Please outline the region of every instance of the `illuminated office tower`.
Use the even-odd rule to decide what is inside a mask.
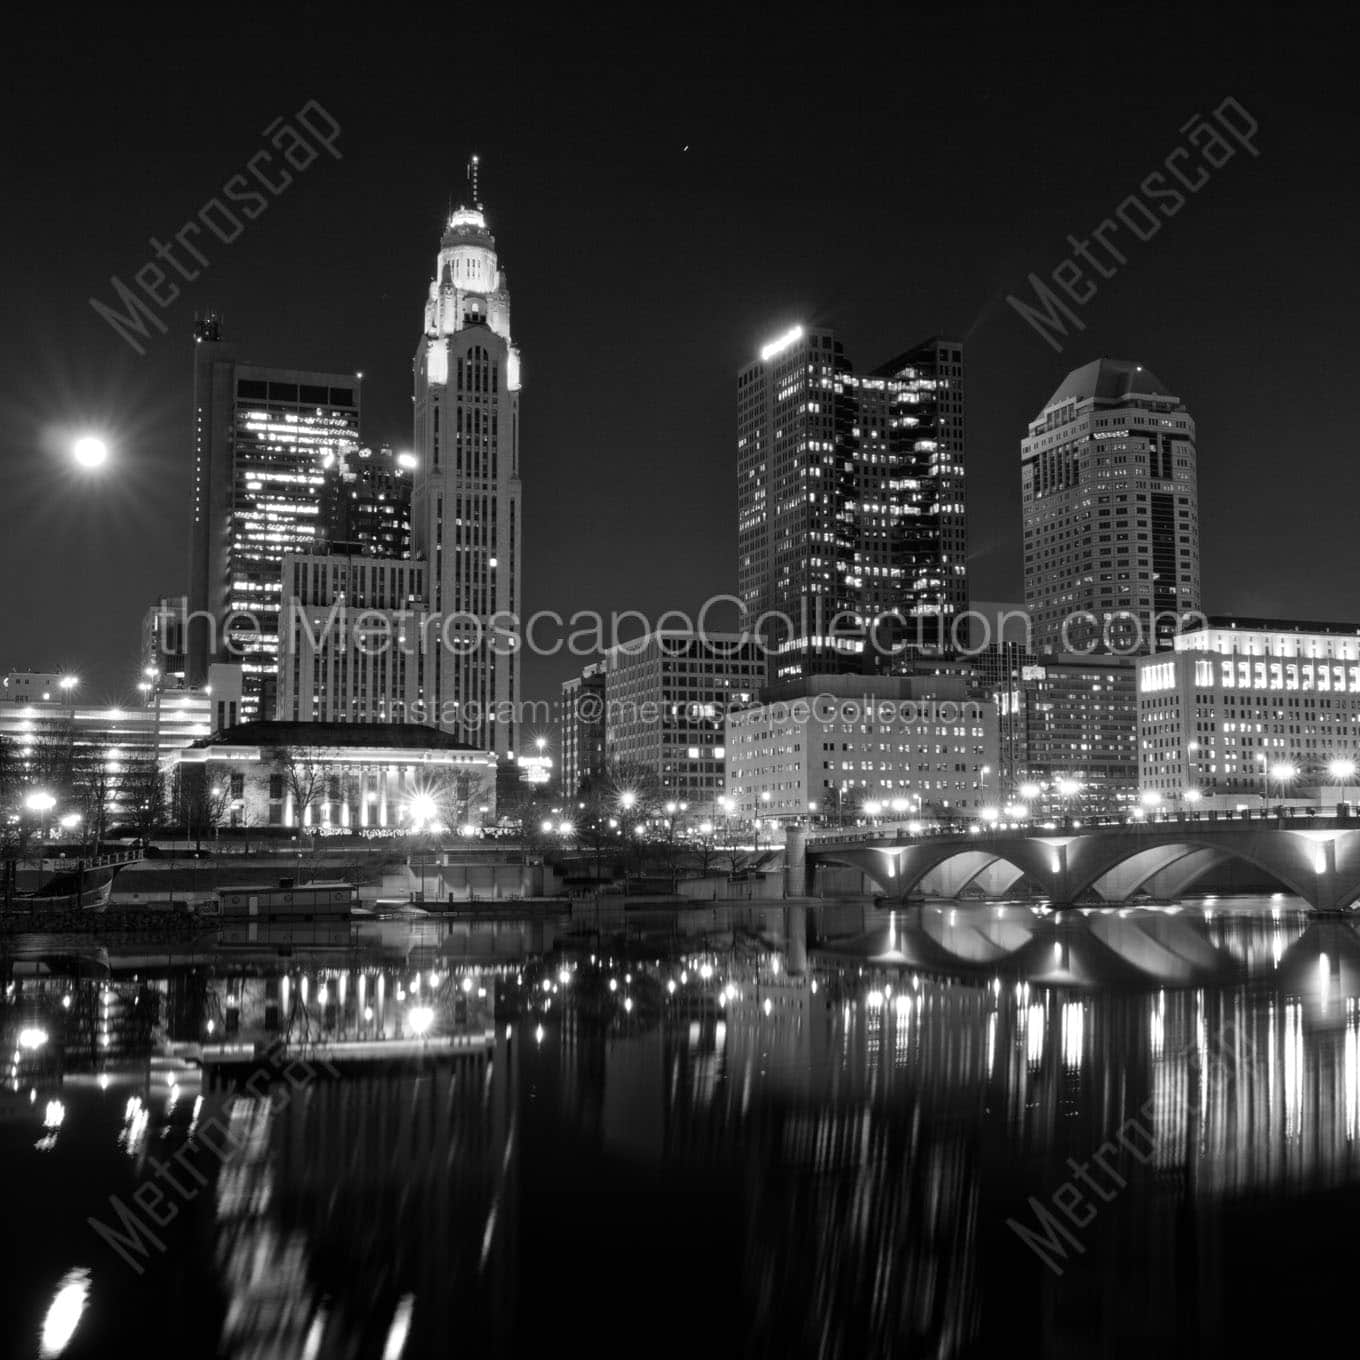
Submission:
[[[893,670],[915,655],[937,655],[965,642],[958,620],[967,609],[963,347],[957,340],[934,338],[868,373],[856,373],[831,330],[798,326],[770,342],[738,376],[738,592],[749,623],[764,615],[772,683],[818,672]]]
[[[322,489],[328,467],[358,448],[360,408],[359,375],[279,369],[241,362],[235,345],[221,341],[219,322],[210,316],[196,332],[194,411],[195,469],[189,591],[189,669],[191,682],[201,683],[212,660],[238,662],[243,668],[245,717],[272,719],[276,678],[282,559],[285,554],[308,552],[321,536]]]
[[[1099,359],[1071,372],[1031,423],[1021,446],[1021,466],[1026,604],[1032,616],[1034,651],[1068,652],[1101,649],[1133,654],[1168,646],[1183,616],[1201,607],[1195,423],[1183,403],[1150,370],[1126,360]]]
[[[325,539],[330,546],[365,556],[399,559],[410,558],[410,509],[414,456],[408,453],[396,454],[389,446],[376,449],[363,447],[342,458],[335,459],[325,470],[321,496],[321,520]]]
[[[429,607],[442,618],[442,641],[427,680],[426,699],[438,725],[459,732],[465,740],[506,757],[516,752],[521,677],[514,617],[519,614],[521,545],[521,488],[519,470],[520,355],[511,340],[509,288],[478,196],[475,157],[469,174],[470,206],[461,206],[448,217],[425,307],[423,332],[414,359],[415,457],[411,523],[414,554],[428,563]]]

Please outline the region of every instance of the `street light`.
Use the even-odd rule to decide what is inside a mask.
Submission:
[[[1356,774],[1358,764],[1351,758],[1339,758],[1331,761],[1327,767],[1328,772],[1340,787],[1340,797],[1339,801],[1343,803],[1347,801],[1346,796],[1347,786]]]
[[[1269,767],[1269,774],[1277,783],[1281,800],[1285,797],[1285,785],[1295,779],[1299,773],[1297,767],[1288,762],[1279,762]]]
[[[45,841],[46,837],[46,817],[56,804],[56,799],[52,794],[42,791],[37,791],[29,795],[25,800],[25,807],[30,811],[38,813],[40,817],[40,840]]]

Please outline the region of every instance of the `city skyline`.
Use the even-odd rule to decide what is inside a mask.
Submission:
[[[373,158],[390,126],[381,120],[309,169],[231,249],[219,247],[139,357],[88,306],[113,276],[131,277],[148,235],[163,239],[198,199],[146,193],[146,223],[118,222],[75,288],[44,268],[45,248],[32,252],[51,301],[38,318],[23,286],[14,300],[32,338],[7,371],[38,370],[38,380],[7,388],[26,515],[7,543],[16,564],[34,556],[54,493],[83,538],[41,584],[54,606],[80,582],[94,605],[76,640],[47,607],[13,623],[0,659],[5,667],[76,667],[113,694],[134,674],[136,625],[147,600],[179,592],[186,544],[179,523],[191,473],[184,455],[188,373],[184,350],[195,312],[218,309],[245,357],[259,363],[365,371],[365,442],[409,444],[408,297],[429,278],[425,242],[459,189],[466,154],[479,150],[503,245],[514,259],[533,402],[524,431],[525,608],[641,608],[653,616],[731,588],[735,533],[718,490],[731,467],[731,375],[791,323],[834,326],[853,354],[891,353],[910,334],[962,333],[970,353],[969,579],[975,598],[1020,598],[1020,525],[1014,502],[1014,449],[1037,405],[1074,366],[1104,354],[1139,354],[1195,412],[1202,442],[1201,501],[1231,499],[1242,531],[1232,537],[1205,524],[1203,601],[1214,612],[1350,617],[1340,576],[1341,496],[1327,496],[1311,529],[1274,518],[1288,450],[1301,438],[1344,487],[1340,391],[1325,356],[1341,353],[1337,300],[1349,265],[1323,240],[1307,253],[1288,251],[1298,231],[1273,204],[1316,183],[1318,150],[1299,136],[1299,112],[1240,81],[1210,102],[1154,81],[1131,146],[1117,154],[1058,107],[1028,110],[1022,123],[1033,144],[1009,171],[1019,132],[981,161],[999,203],[1011,176],[1037,169],[1060,143],[1082,173],[1065,172],[1063,202],[996,231],[956,193],[957,209],[911,217],[906,250],[886,231],[892,213],[859,203],[852,176],[836,172],[819,184],[860,267],[849,276],[825,261],[782,150],[762,170],[772,193],[735,203],[721,181],[734,149],[716,133],[718,113],[751,107],[728,72],[713,71],[714,106],[643,159],[638,145],[675,121],[649,96],[636,133],[614,132],[591,151],[590,174],[568,173],[554,161],[562,130],[531,139],[480,118],[418,153],[419,174],[395,174]],[[1135,256],[1121,236],[1128,262],[1081,311],[1058,354],[1005,301],[1050,267],[1139,184],[1141,168],[1186,140],[1180,126],[1231,95],[1261,124],[1259,158],[1240,148],[1185,211]],[[1271,330],[1295,322],[1320,338],[1315,363],[1225,319],[1232,278],[1281,255],[1288,279],[1259,302]],[[115,485],[67,486],[57,434],[89,423],[109,428],[121,460]],[[657,462],[687,469],[674,479],[665,516],[643,528],[614,513],[637,499]],[[970,108],[1013,99],[1000,30],[977,59],[988,78]],[[645,218],[677,252],[681,273],[645,273],[634,229]],[[250,88],[260,125],[304,101],[265,79]],[[571,665],[529,658],[524,697],[551,697]],[[223,180],[254,143],[251,122],[217,133]],[[127,559],[127,586],[112,600],[94,563],[110,552]],[[1305,431],[1266,395],[1266,377],[1297,393]],[[342,128],[357,132],[365,116],[317,91]],[[594,98],[571,103],[575,127],[600,124],[603,112]],[[358,266],[361,281],[337,308],[335,269]],[[357,234],[336,234],[338,198],[353,199]],[[1282,551],[1268,568],[1248,543],[1269,534]],[[1239,52],[1256,52],[1265,36],[1246,27],[1232,36]],[[1224,235],[1251,202],[1253,232]],[[714,248],[695,253],[691,224],[701,223]],[[949,239],[951,267],[923,261]],[[1271,117],[1287,153],[1270,155]],[[756,251],[753,231],[779,246]],[[51,329],[63,317],[67,346]],[[958,188],[960,170],[939,165]]]
[[[0,408],[6,627],[0,633],[0,1146],[24,1243],[6,1291],[8,1336],[49,1360],[145,1350],[148,1317],[187,1355],[540,1356],[604,1296],[599,1354],[815,1357],[1284,1353],[1299,1327],[1343,1286],[1348,1205],[1360,1199],[1360,601],[1354,588],[1348,360],[1360,267],[1347,230],[1360,199],[1347,154],[1360,125],[1345,46],[1319,8],[999,5],[990,2],[838,11],[283,8],[17,16],[0,101],[9,160]],[[689,1297],[697,1270],[723,1282],[717,1327]]]

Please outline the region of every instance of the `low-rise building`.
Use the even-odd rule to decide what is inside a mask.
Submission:
[[[1214,616],[1174,637],[1173,650],[1137,659],[1138,753],[1140,788],[1170,804],[1203,804],[1206,800],[1331,801],[1355,793],[1360,746],[1360,625]]]
[[[973,816],[997,802],[998,725],[995,703],[969,697],[965,680],[948,677],[885,677],[822,675],[764,692],[761,704],[728,713],[726,728],[727,794],[734,814],[744,819],[845,815],[873,804],[905,804],[913,814],[928,817]]]
[[[339,832],[440,830],[495,821],[497,760],[493,752],[472,747],[428,726],[404,723],[299,723],[275,721],[248,723],[175,752],[172,764],[182,787],[220,788],[229,802],[224,824],[241,826],[305,827]]]
[[[242,700],[242,670],[236,665],[212,664],[204,687],[190,688],[163,676],[144,682],[143,696],[135,706],[87,703],[74,676],[53,672],[10,672],[0,689],[0,753],[17,786],[53,796],[52,820],[76,816],[93,836],[139,812],[159,814],[163,804],[162,771],[175,754],[191,743],[240,722]]]

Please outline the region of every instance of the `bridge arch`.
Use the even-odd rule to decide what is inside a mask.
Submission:
[[[1055,860],[1050,847],[1044,842],[1021,837],[1009,839],[1003,844],[980,845],[976,839],[910,843],[903,846],[839,846],[825,850],[813,845],[808,847],[809,858],[815,863],[834,863],[856,868],[880,887],[884,895],[905,898],[933,873],[943,874],[941,896],[954,897],[982,874],[1000,872],[1000,878],[1012,887],[1022,876],[1037,880],[1046,893],[1053,896]]]
[[[1179,883],[1182,891],[1214,867],[1233,860],[1253,866],[1314,907],[1319,905],[1318,846],[1303,833],[1271,830],[1209,836],[1181,835],[1188,828],[1180,827],[1175,840],[1148,847],[1143,837],[1132,838],[1118,834],[1092,837],[1069,862],[1066,901],[1074,901],[1093,890],[1109,901],[1125,901],[1149,880],[1183,862],[1186,873]],[[1210,852],[1212,857],[1202,856],[1190,861],[1199,852]]]

